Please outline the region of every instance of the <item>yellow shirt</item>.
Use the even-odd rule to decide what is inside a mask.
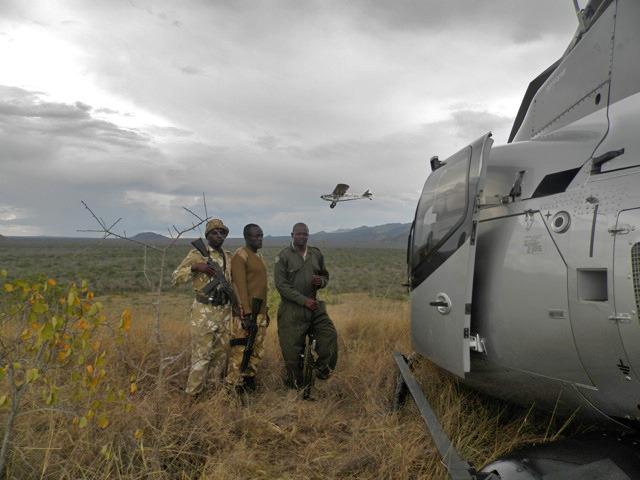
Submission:
[[[246,247],[240,247],[234,254],[231,260],[231,271],[234,287],[244,311],[246,315],[251,312],[251,298],[256,297],[265,300],[260,313],[266,313],[267,289],[267,268],[262,255],[254,252]]]

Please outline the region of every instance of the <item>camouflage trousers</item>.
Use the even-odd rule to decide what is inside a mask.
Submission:
[[[194,300],[191,310],[191,367],[185,391],[190,395],[197,395],[205,389],[210,377],[219,382],[225,378],[229,349],[231,314],[231,305],[219,306],[206,305]]]
[[[267,314],[260,314],[257,319],[258,329],[256,335],[253,352],[250,358],[248,368],[242,373],[240,369],[245,349],[244,345],[233,346],[230,353],[227,374],[225,381],[226,384],[233,387],[241,385],[243,377],[256,377],[258,366],[263,356],[264,350],[264,342],[269,321]],[[233,317],[231,324],[231,338],[243,338],[247,336],[247,331],[242,328],[241,322],[239,317]]]

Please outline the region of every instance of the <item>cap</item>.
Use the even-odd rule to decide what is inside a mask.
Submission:
[[[205,232],[205,237],[211,230],[215,229],[219,229],[224,230],[228,235],[229,231],[229,230],[220,219],[212,219],[207,222]]]

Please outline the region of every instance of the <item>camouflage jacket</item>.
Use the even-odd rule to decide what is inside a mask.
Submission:
[[[211,277],[203,273],[191,271],[191,266],[198,263],[206,263],[207,259],[196,249],[192,249],[172,274],[172,281],[173,285],[181,283],[186,283],[191,279],[194,293],[202,293],[201,289],[211,281]],[[218,252],[207,245],[210,257],[215,262],[224,270],[227,281],[231,282],[231,253],[223,249],[224,257]]]

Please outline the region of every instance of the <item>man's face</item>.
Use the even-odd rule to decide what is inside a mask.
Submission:
[[[294,246],[302,248],[306,246],[308,240],[309,234],[309,229],[305,226],[296,226],[293,231],[291,235]]]
[[[263,239],[263,230],[259,227],[254,227],[249,230],[245,238],[247,246],[253,250],[256,251],[262,247]]]
[[[207,233],[206,237],[209,243],[212,248],[217,249],[221,247],[226,239],[227,233],[224,229],[214,228]]]

